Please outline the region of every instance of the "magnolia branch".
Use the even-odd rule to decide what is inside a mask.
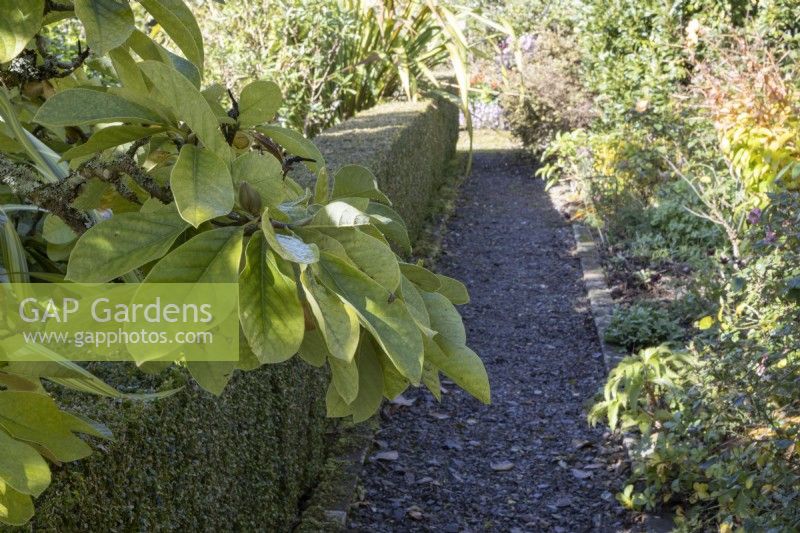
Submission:
[[[9,186],[15,194],[28,199],[34,204],[58,216],[78,234],[84,233],[92,224],[91,218],[85,213],[70,206],[80,194],[84,183],[93,178],[111,184],[122,197],[133,203],[140,204],[140,200],[125,182],[126,175],[152,196],[166,203],[172,202],[173,198],[171,191],[155,182],[128,154],[120,155],[110,161],[91,160],[72,173],[65,180],[52,184],[44,184],[38,178],[35,172],[25,165],[16,163],[0,153],[0,182]]]

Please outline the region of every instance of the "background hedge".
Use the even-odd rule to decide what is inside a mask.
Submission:
[[[93,372],[124,388],[157,390],[186,384],[186,390],[168,399],[148,403],[93,398],[55,390],[65,407],[105,422],[115,433],[115,442],[97,442],[99,451],[86,460],[56,470],[53,486],[37,502],[37,515],[25,529],[38,531],[287,530],[296,522],[298,510],[316,484],[325,460],[325,433],[330,426],[324,417],[326,375],[295,358],[290,362],[235,375],[222,397],[217,399],[187,382],[183,372],[173,369],[152,377],[126,367],[95,365]],[[413,239],[427,213],[428,202],[444,176],[445,167],[454,154],[458,131],[458,108],[443,98],[412,103],[391,103],[375,107],[319,135],[315,140],[333,171],[347,162],[368,165],[407,222]]]
[[[377,106],[329,129],[314,138],[314,142],[320,149],[332,174],[341,166],[355,162],[368,167],[375,173],[381,189],[393,202],[396,209],[406,221],[411,239],[416,236],[427,214],[431,197],[442,183],[446,165],[454,155],[458,132],[458,107],[445,96],[415,102],[393,102]]]

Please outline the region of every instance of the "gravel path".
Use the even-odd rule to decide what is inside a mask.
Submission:
[[[410,390],[403,396],[412,405],[389,405],[383,411],[382,427],[362,477],[363,496],[350,512],[351,531],[548,531],[569,532],[622,530],[622,516],[612,497],[624,467],[619,449],[605,441],[602,431],[588,428],[583,403],[596,392],[605,375],[585,293],[571,230],[545,194],[541,180],[533,179],[531,162],[517,149],[479,150],[475,154],[473,174],[462,188],[456,212],[449,222],[438,269],[467,283],[473,301],[462,308],[470,344],[482,356],[491,379],[493,406],[484,406],[445,381],[446,394],[441,405],[421,390]]]

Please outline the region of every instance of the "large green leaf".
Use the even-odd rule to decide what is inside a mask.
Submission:
[[[151,14],[184,54],[198,69],[202,74],[204,61],[203,38],[199,27],[191,11],[182,0],[140,0],[141,5]]]
[[[433,292],[438,291],[441,286],[441,281],[436,274],[418,265],[400,262],[400,267],[402,274],[419,287],[425,291],[429,291]]]
[[[205,98],[189,79],[175,69],[162,62],[150,60],[140,63],[140,67],[145,74],[152,82],[162,102],[176,111],[178,117],[186,123],[203,143],[208,148],[214,152],[227,163],[232,160],[232,151],[221,132],[216,116]]]
[[[224,227],[200,233],[168,254],[152,268],[145,279],[145,283],[236,283],[238,279],[238,272],[242,251],[243,231],[241,227]]]
[[[43,378],[70,389],[85,393],[112,398],[142,401],[163,398],[173,395],[181,389],[173,389],[150,393],[123,393],[103,381],[79,365],[52,351],[41,345],[34,348],[38,354],[51,360],[47,362],[42,361],[32,362],[12,362],[3,369],[11,373],[31,378]]]
[[[17,117],[15,107],[11,104],[10,93],[4,88],[0,87],[0,121],[6,125],[15,138],[16,142],[22,146],[45,182],[56,183],[70,175],[67,163],[63,162],[58,154],[24,128]]]
[[[5,63],[14,59],[41,28],[44,9],[44,0],[0,0],[0,12],[2,16],[0,20],[0,63]]]
[[[324,366],[329,356],[329,352],[325,340],[320,332],[318,328],[305,332],[304,338],[298,351],[298,355],[306,362],[311,365],[318,368]]]
[[[334,184],[331,198],[336,199],[354,197],[366,198],[388,204],[392,204],[389,200],[378,188],[377,180],[372,172],[368,169],[362,166],[356,165],[345,165],[338,170],[334,177]]]
[[[353,411],[351,405],[347,404],[338,392],[332,380],[329,384],[326,395],[326,413],[328,417],[333,418],[351,416]]]
[[[323,252],[320,259],[318,271],[322,282],[329,289],[338,294],[355,308],[363,324],[373,335],[381,347],[403,376],[413,383],[419,383],[422,368],[423,350],[421,335],[417,326],[402,300],[392,297],[389,291],[356,268],[336,256]]]
[[[355,360],[349,361],[344,361],[338,358],[329,357],[328,361],[331,371],[331,375],[333,383],[338,393],[347,404],[351,404],[357,398],[359,389],[359,379],[358,368]]]
[[[148,93],[149,89],[146,83],[143,75],[130,51],[126,45],[113,48],[109,53],[109,58],[120,82],[122,86],[129,90],[144,94]]]
[[[241,183],[246,182],[254,188],[260,195],[265,206],[274,209],[286,199],[286,188],[283,181],[282,168],[279,161],[270,154],[260,154],[256,152],[248,152],[236,158],[232,163],[231,170],[234,185],[237,191]]]
[[[301,279],[306,298],[317,325],[331,355],[342,360],[351,361],[358,345],[360,329],[357,313],[349,304],[345,304],[340,298],[318,283],[312,274],[307,271],[301,275]]]
[[[150,60],[163,63],[172,67],[185,77],[195,88],[199,89],[201,84],[201,74],[196,65],[183,57],[172,52],[151,39],[141,31],[135,30],[126,44],[142,59],[146,61]]]
[[[209,220],[230,213],[234,206],[234,192],[231,175],[225,162],[213,152],[204,148],[186,144],[181,149],[178,159],[171,172],[170,183],[177,207],[183,219],[196,227]]]
[[[321,153],[315,145],[301,134],[293,130],[277,126],[272,125],[268,126],[261,126],[256,129],[262,133],[268,136],[283,147],[288,153],[313,160],[305,162],[306,166],[315,173],[324,166],[324,159]]]
[[[117,122],[150,123],[159,124],[162,119],[158,114],[147,108],[114,94],[97,90],[77,88],[61,91],[46,101],[39,109],[34,117],[35,122],[48,126],[75,126]]]
[[[430,317],[428,313],[427,308],[420,292],[415,285],[402,275],[400,286],[401,297],[406,304],[409,311],[418,323],[426,327],[430,327]]]
[[[423,367],[422,381],[425,386],[437,400],[441,401],[441,385],[438,371],[427,359]]]
[[[164,128],[129,125],[117,125],[99,129],[94,132],[90,138],[84,143],[73,148],[64,153],[62,157],[67,160],[96,154],[110,148],[112,148],[164,132]]]
[[[88,230],[77,242],[70,256],[67,272],[67,279],[78,282],[89,283],[103,283],[121,276],[147,263],[160,258],[167,253],[174,242],[189,226],[179,215],[174,205],[170,204],[147,212],[124,213],[102,222]]]
[[[399,247],[401,252],[407,254],[411,254],[411,245],[406,225],[398,213],[391,208],[380,203],[370,202],[365,212],[369,216],[371,223],[381,231],[387,239]]]
[[[479,357],[470,349],[464,345],[455,344],[438,334],[434,340],[425,338],[425,358],[455,383],[477,399],[486,404],[491,403],[490,386],[485,368]]]
[[[23,526],[34,516],[34,509],[31,497],[29,495],[23,494],[13,489],[0,478],[0,523],[4,523],[13,526]]]
[[[355,360],[357,365],[359,381],[358,395],[351,405],[352,407],[353,420],[356,424],[372,417],[379,409],[383,399],[384,386],[383,381],[383,371],[376,351],[371,339],[365,334],[362,338]]]
[[[133,13],[127,0],[74,0],[75,13],[83,24],[89,46],[97,56],[104,56],[112,49],[123,44],[135,29],[135,21]]]
[[[238,363],[234,361],[224,362],[191,361],[187,363],[187,367],[194,380],[205,390],[217,396],[220,396],[229,382],[233,375]]]
[[[249,344],[260,361],[264,363],[279,363],[292,357],[298,350],[302,342],[305,329],[304,314],[294,280],[282,273],[261,232],[257,232],[251,238],[246,251],[246,266],[239,279],[240,304],[239,311],[241,325]]]
[[[262,220],[262,229],[267,242],[272,250],[276,252],[279,256],[288,261],[300,264],[311,264],[316,263],[319,259],[319,251],[316,245],[306,243],[301,239],[294,235],[279,234],[275,232],[268,215],[268,210],[265,210]]]
[[[383,392],[383,396],[390,400],[394,400],[408,388],[409,384],[408,380],[401,375],[388,357],[381,351],[375,350],[381,365],[382,372]],[[424,378],[424,369],[423,376]]]
[[[470,299],[466,286],[458,280],[440,274],[436,274],[440,281],[441,285],[438,290],[438,292],[445,296],[454,304],[461,305],[469,303]]]
[[[339,241],[342,245],[351,261],[369,276],[391,292],[395,292],[399,285],[401,275],[396,256],[387,244],[361,231],[355,227],[344,227],[342,228],[320,228],[321,232]]]
[[[431,328],[436,331],[453,344],[466,345],[466,335],[462,318],[451,302],[441,294],[422,291],[421,294],[427,308],[430,319]]]
[[[242,127],[250,127],[265,124],[272,121],[282,102],[282,97],[280,89],[274,82],[268,81],[255,81],[245,86],[242,91],[239,102],[239,122]]]
[[[340,383],[334,380],[330,384],[326,396],[327,413],[329,417],[343,417],[352,415],[353,421],[357,423],[367,420],[377,412],[382,402],[384,386],[383,379],[383,371],[378,354],[369,335],[365,334],[361,338],[354,363],[358,380],[357,389],[357,394],[353,400],[348,402],[339,391],[338,387],[348,387],[347,394],[351,396],[353,391],[352,374],[339,376]]]
[[[51,474],[48,465],[38,452],[32,447],[11,437],[4,431],[0,429],[0,448],[3,452],[0,456],[0,479],[20,493],[36,496],[40,495],[49,485],[51,481]],[[0,392],[1,396],[7,392]]]

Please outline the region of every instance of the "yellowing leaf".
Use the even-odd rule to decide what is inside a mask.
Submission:
[[[44,8],[44,0],[0,0],[0,12],[2,16],[0,20],[0,63],[9,62],[19,54],[40,29],[42,23]]]
[[[187,223],[181,219],[174,205],[160,207],[152,211],[120,214],[98,224],[87,231],[77,242],[71,254],[66,276],[69,280],[85,283],[102,283],[112,280],[162,256],[167,253],[174,242],[188,227]]]
[[[13,489],[0,478],[0,523],[4,523],[13,526],[21,526],[26,524],[34,515],[34,509],[31,497]]]
[[[338,170],[334,177],[334,184],[331,198],[336,199],[354,197],[366,198],[388,204],[392,204],[389,200],[378,188],[377,180],[372,172],[368,169],[362,166],[356,165],[345,165]]]
[[[0,448],[3,452],[0,456],[0,479],[13,489],[23,494],[38,496],[48,487],[51,481],[51,474],[48,465],[39,453],[32,447],[11,437],[4,431],[0,429]],[[0,391],[0,395],[7,393]]]
[[[227,164],[232,158],[232,150],[225,140],[219,128],[219,124],[213,110],[200,92],[190,80],[173,67],[158,61],[149,60],[139,63],[140,67],[146,76],[152,81],[159,96],[161,102],[174,110],[176,115],[190,127],[204,145],[212,151]]]
[[[437,274],[441,284],[438,290],[438,292],[446,297],[454,304],[461,305],[469,303],[470,299],[468,292],[464,284],[457,280],[440,274]]]
[[[246,337],[253,351],[262,363],[279,363],[292,357],[298,350],[303,340],[305,325],[303,310],[297,292],[297,287],[293,280],[281,272],[274,256],[268,248],[262,232],[258,232],[251,237],[246,250],[246,266],[240,277],[239,283],[240,301],[240,321]]]
[[[713,317],[709,316],[705,316],[696,323],[696,327],[701,330],[705,330],[710,329],[714,325],[715,321]]]
[[[38,110],[33,120],[38,123],[48,126],[76,126],[116,122],[149,123],[157,124],[162,120],[158,114],[143,106],[126,99],[121,96],[98,90],[77,88],[61,91],[46,101]]]
[[[455,383],[477,399],[486,404],[491,404],[490,386],[487,373],[481,360],[472,350],[465,346],[454,343],[438,334],[434,341],[425,337],[425,358],[436,368],[440,370]]]
[[[422,370],[423,349],[421,335],[415,322],[402,301],[396,298],[392,299],[388,291],[365,274],[343,260],[323,251],[320,260],[318,273],[323,284],[332,291],[337,293],[355,308],[363,325],[371,332],[380,346],[403,376],[413,383],[419,383]]]
[[[317,330],[322,336],[331,355],[342,360],[349,361],[353,359],[359,340],[360,327],[357,315],[353,307],[342,302],[340,298],[318,283],[308,270],[301,275],[301,279],[307,302],[317,325]]]
[[[145,279],[145,283],[236,283],[238,279],[238,272],[242,251],[243,231],[241,227],[224,227],[200,233],[168,254],[152,268]]]
[[[196,227],[209,220],[230,213],[234,206],[235,196],[231,176],[225,162],[212,151],[186,143],[182,148],[177,161],[171,171],[170,182],[177,207],[183,219]]]
[[[383,371],[372,341],[369,336],[364,334],[357,352],[355,361],[357,365],[359,381],[358,395],[351,405],[354,423],[358,423],[367,420],[377,412],[383,399]]]
[[[359,377],[358,368],[355,360],[349,361],[345,361],[338,358],[329,357],[328,361],[331,371],[332,380],[337,391],[346,404],[351,404],[356,400],[359,390]]]

